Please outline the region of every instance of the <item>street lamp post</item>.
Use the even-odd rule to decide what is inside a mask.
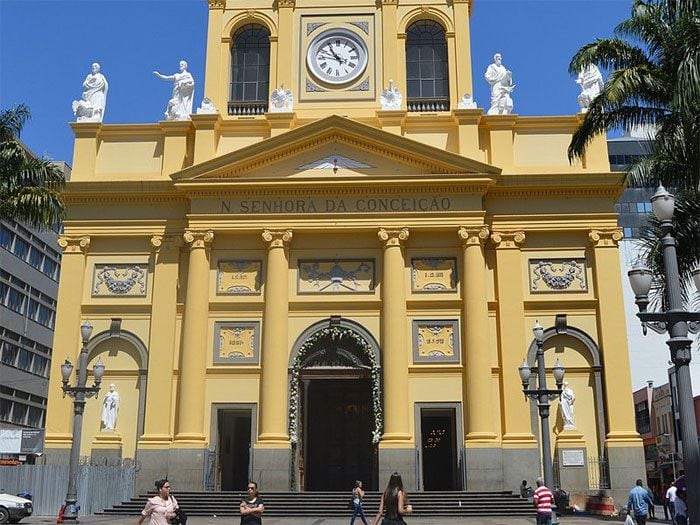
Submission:
[[[547,388],[545,363],[543,346],[544,338],[544,331],[540,323],[536,322],[533,331],[537,348],[536,360],[537,372],[537,389],[529,389],[531,370],[525,359],[519,369],[519,373],[522,383],[525,396],[536,400],[541,421],[541,435],[543,468],[545,485],[552,490],[554,481],[550,442],[549,415],[550,402],[561,394],[565,371],[558,358],[552,370],[557,388],[552,390]]]
[[[85,321],[81,326],[82,347],[79,355],[76,386],[69,386],[69,381],[74,367],[68,359],[61,365],[62,383],[63,392],[74,399],[74,407],[73,430],[69,464],[69,479],[63,514],[63,520],[77,520],[78,512],[76,504],[77,500],[77,478],[80,449],[83,416],[86,399],[98,395],[105,367],[100,358],[93,366],[93,374],[94,382],[93,386],[87,387],[88,345],[93,329],[89,321]]]
[[[628,273],[631,287],[635,294],[635,301],[639,309],[638,317],[642,324],[644,335],[649,327],[659,334],[668,333],[670,337],[667,342],[676,371],[682,443],[687,492],[687,503],[690,522],[695,523],[700,522],[700,457],[689,365],[691,358],[691,341],[688,337],[688,332],[697,333],[700,326],[700,312],[690,312],[684,309],[683,305],[678,264],[672,219],[674,214],[675,198],[662,187],[661,185],[651,200],[653,211],[660,223],[663,236],[661,240],[665,279],[665,299],[666,311],[648,312],[647,307],[649,303],[648,295],[652,284],[652,272],[638,261]],[[700,290],[700,268],[693,272],[694,285]]]

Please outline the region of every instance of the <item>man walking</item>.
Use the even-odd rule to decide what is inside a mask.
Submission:
[[[643,481],[637,478],[635,487],[633,487],[628,496],[627,508],[628,514],[632,511],[634,512],[634,516],[638,525],[646,525],[649,506],[654,504],[647,491],[643,486]]]
[[[552,510],[553,494],[550,489],[545,486],[543,478],[539,477],[536,480],[537,489],[534,491],[533,502],[536,508],[537,512],[536,525],[551,525],[552,521]]]
[[[670,516],[672,523],[675,519],[675,504],[677,496],[677,488],[674,482],[667,490],[665,496],[666,503],[670,512]]]

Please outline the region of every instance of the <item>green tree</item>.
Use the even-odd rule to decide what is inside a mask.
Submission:
[[[36,158],[28,152],[18,139],[26,121],[30,118],[30,112],[26,105],[20,105],[0,112],[0,219],[19,221],[36,228],[49,229],[64,218],[65,210],[60,193],[65,184],[63,172],[49,160]]]
[[[628,168],[628,182],[633,185],[654,188],[661,183],[676,195],[677,207],[675,217],[679,262],[682,276],[687,283],[690,271],[700,262],[700,0],[635,0],[632,6],[631,17],[617,25],[614,38],[597,40],[582,47],[571,60],[569,72],[573,74],[592,63],[611,71],[602,92],[592,103],[582,123],[573,136],[568,151],[570,161],[583,156],[587,145],[598,134],[617,129],[630,129],[636,126],[648,126],[656,132],[649,154]],[[658,278],[662,275],[662,262],[659,251],[658,226],[652,218],[649,229],[652,234],[644,243],[648,261]]]

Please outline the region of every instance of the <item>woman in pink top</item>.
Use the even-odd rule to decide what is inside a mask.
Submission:
[[[155,481],[155,486],[158,491],[158,495],[148,499],[144,508],[138,520],[137,525],[141,525],[146,518],[149,517],[149,525],[169,525],[169,520],[176,516],[175,510],[179,507],[175,498],[170,495],[170,482],[166,479]]]

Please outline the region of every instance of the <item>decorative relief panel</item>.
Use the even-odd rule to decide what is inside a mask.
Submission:
[[[444,362],[460,363],[458,320],[413,320],[413,355],[415,363]]]
[[[250,321],[248,322],[215,322],[214,351],[213,364],[259,364],[259,321]]]
[[[229,260],[227,261],[219,261],[217,275],[217,294],[259,294],[261,290],[262,278],[262,262],[255,260]]]
[[[456,258],[417,258],[412,260],[411,276],[412,284],[412,290],[418,292],[438,292],[455,291],[457,285]]]
[[[586,260],[583,258],[570,259],[529,259],[530,290],[533,292],[586,292],[588,289],[586,277]]]
[[[148,263],[138,263],[136,264],[96,264],[94,270],[92,292],[92,297],[103,296],[140,297],[146,296],[147,285]]]
[[[373,260],[365,260],[350,259],[346,260],[329,260],[299,261],[298,293],[323,293],[328,294],[373,292],[375,287],[375,268]]]

